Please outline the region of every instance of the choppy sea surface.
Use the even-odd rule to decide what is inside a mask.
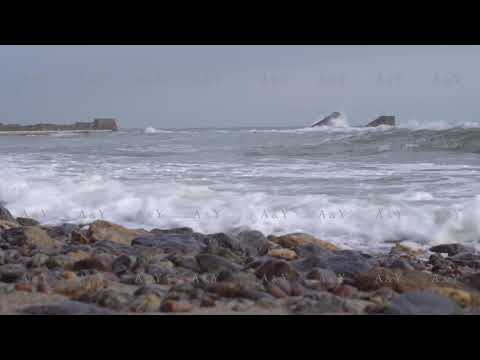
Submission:
[[[347,125],[333,128],[289,128],[141,129],[123,130],[112,133],[36,135],[28,136],[0,135],[0,199],[16,216],[33,217],[44,223],[83,222],[101,218],[128,226],[145,228],[187,226],[201,232],[216,232],[238,227],[249,227],[266,233],[306,232],[348,248],[375,251],[391,247],[392,242],[405,240],[423,247],[446,242],[460,242],[476,246],[480,243],[480,124],[414,124],[399,127],[355,128]]]

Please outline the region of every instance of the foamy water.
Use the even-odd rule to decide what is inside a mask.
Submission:
[[[480,128],[471,123],[460,126],[417,126],[413,124],[397,128],[352,128],[347,125],[333,128],[263,128],[158,130],[151,128],[113,133],[77,134],[70,136],[4,136],[0,138],[0,198],[16,216],[31,216],[47,223],[82,222],[102,218],[129,226],[151,228],[156,227],[189,226],[200,232],[215,232],[243,226],[260,230],[267,234],[303,231],[349,248],[369,250],[383,249],[391,246],[391,242],[405,239],[425,247],[437,243],[459,241],[475,245],[480,244]]]

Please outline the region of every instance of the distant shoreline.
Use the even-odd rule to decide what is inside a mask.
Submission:
[[[107,132],[113,132],[113,130],[97,130],[91,129],[93,130],[41,130],[19,131],[0,131],[0,135],[44,135],[62,133],[86,133]]]

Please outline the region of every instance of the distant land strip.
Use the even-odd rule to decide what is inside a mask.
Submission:
[[[92,122],[77,122],[73,124],[62,125],[49,123],[30,125],[6,124],[0,123],[0,134],[7,134],[11,133],[18,134],[40,133],[45,134],[65,131],[70,132],[82,132],[105,131],[118,131],[118,125],[116,119],[110,118],[105,118],[103,119],[96,119]]]

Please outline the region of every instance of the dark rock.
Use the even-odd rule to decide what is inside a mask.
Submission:
[[[47,233],[51,238],[56,239],[60,241],[67,241],[70,237],[73,231],[80,231],[80,230],[78,226],[74,224],[64,223],[64,224],[57,226],[43,226],[42,229],[47,232]]]
[[[117,314],[110,310],[98,307],[98,306],[83,303],[75,301],[65,301],[65,302],[57,304],[28,306],[20,311],[23,313],[33,315],[112,315]]]
[[[384,311],[385,314],[400,315],[452,315],[461,314],[461,308],[453,301],[446,297],[442,296],[426,291],[418,291],[420,292],[405,293],[393,299]]]
[[[137,247],[135,246],[152,247],[161,249],[167,253],[172,253],[177,252],[186,254],[197,253],[202,249],[202,244],[191,234],[161,234],[159,235],[153,235],[138,237],[132,240],[132,246]]]
[[[473,288],[477,290],[480,290],[480,273],[476,273],[464,277],[460,279],[461,281],[462,282]]]
[[[0,220],[8,221],[9,222],[16,223],[16,220],[10,212],[9,210],[4,207],[0,205]]]
[[[74,263],[72,270],[76,271],[88,269],[93,269],[104,272],[112,270],[112,265],[113,261],[112,257],[107,254],[97,254],[99,255],[94,255],[88,258],[80,260]]]
[[[175,266],[184,268],[189,269],[195,272],[200,272],[201,270],[197,261],[196,257],[178,254],[172,254],[172,255],[168,257],[168,260],[172,262]]]
[[[41,253],[37,253],[30,259],[29,264],[28,262],[29,267],[36,268],[41,267],[47,264],[48,260],[49,260],[49,256],[45,254]]]
[[[112,270],[115,274],[120,275],[127,273],[130,269],[132,269],[136,262],[136,257],[132,256],[125,255],[121,255],[114,260],[112,264]]]
[[[267,252],[269,248],[267,239],[261,232],[253,230],[244,230],[235,234],[235,236],[239,241],[240,245],[244,251],[247,256],[256,256],[263,255]]]
[[[99,291],[93,298],[93,301],[97,303],[99,306],[111,309],[117,311],[128,311],[128,306],[132,300],[132,297],[128,294],[121,292],[109,289]]]
[[[154,229],[149,232],[156,235],[171,234],[192,234],[194,233],[193,229],[192,229],[188,227],[180,227],[182,228],[162,229]]]
[[[130,311],[138,313],[145,313],[156,312],[160,311],[161,301],[161,297],[158,296],[152,293],[141,295],[133,300],[129,306]]]
[[[134,296],[150,295],[151,294],[155,295],[160,298],[164,298],[167,294],[167,290],[163,287],[159,285],[147,285],[139,288],[134,292]]]
[[[388,266],[389,268],[394,269],[414,270],[415,268],[411,265],[409,261],[403,258],[394,258]]]
[[[324,126],[335,126],[335,122],[342,117],[341,113],[337,112],[334,112],[332,113],[326,117],[312,125],[311,127]]]
[[[41,224],[36,220],[29,218],[18,217],[17,219],[16,217],[16,222],[23,226],[36,226]]]
[[[338,285],[340,281],[334,271],[327,269],[315,268],[307,274],[307,279],[315,280],[319,280],[326,289],[329,289],[334,287]]]
[[[101,251],[109,253],[115,255],[120,255],[124,254],[131,255],[135,255],[135,250],[133,247],[114,242],[113,241],[103,240],[104,241],[99,241],[94,243],[93,247]]]
[[[460,253],[474,253],[475,249],[461,244],[455,243],[451,244],[444,244],[432,247],[430,250],[431,252],[440,253],[446,253],[450,256],[452,256],[456,255]]]
[[[91,241],[84,232],[80,231],[72,231],[70,235],[70,238],[73,243],[82,244],[90,244],[91,242]]]
[[[206,290],[219,296],[227,298],[243,298],[253,300],[258,300],[268,295],[268,294],[250,287],[238,283],[232,282],[213,282],[208,285]]]
[[[382,125],[396,126],[395,125],[395,116],[380,116],[380,117],[366,125],[368,127],[376,127]]]
[[[8,264],[4,265],[0,265],[0,281],[8,283],[13,283],[23,279],[24,277],[27,273],[27,269],[23,265],[19,264]]]
[[[4,230],[1,235],[4,240],[13,245],[18,246],[24,246],[47,249],[52,249],[58,245],[56,241],[51,238],[43,229],[37,226],[26,226],[24,227],[16,228]]]
[[[241,251],[242,249],[240,242],[236,239],[224,233],[216,233],[214,234],[208,234],[204,240],[205,244],[212,247],[219,247],[228,249],[234,251]]]
[[[22,257],[20,252],[18,250],[14,249],[4,250],[4,262],[7,263],[16,263],[20,262]]]
[[[343,251],[339,251],[332,253],[326,253],[322,256],[310,257],[293,262],[293,266],[298,270],[304,272],[308,272],[316,268],[321,268],[333,270],[334,272],[347,278],[354,278],[357,274],[365,272],[373,268],[377,264],[376,260],[356,251],[349,251],[345,250]]]
[[[269,281],[273,280],[273,279],[282,277],[291,280],[297,279],[299,276],[293,267],[287,261],[271,259],[266,261],[257,269],[255,273],[258,278],[265,279]]]
[[[147,273],[138,273],[136,274],[125,274],[120,276],[120,281],[125,284],[134,285],[139,285],[141,286],[155,284],[157,279],[153,276]]]
[[[363,314],[370,303],[360,300],[355,300],[345,299],[326,292],[319,292],[314,294],[310,294],[300,299],[294,301],[288,304],[290,311],[295,314],[300,315],[333,314]]]
[[[324,248],[320,246],[313,244],[308,244],[300,246],[299,246],[295,248],[295,251],[299,257],[303,258],[307,257],[333,255],[332,251]]]
[[[196,256],[196,260],[201,271],[204,272],[215,273],[219,273],[223,271],[239,271],[240,267],[232,263],[221,257],[215,255],[207,254],[199,254]]]
[[[449,261],[450,260],[456,264],[463,266],[467,266],[476,269],[480,268],[480,254],[476,254],[469,252],[463,252],[449,257]]]

